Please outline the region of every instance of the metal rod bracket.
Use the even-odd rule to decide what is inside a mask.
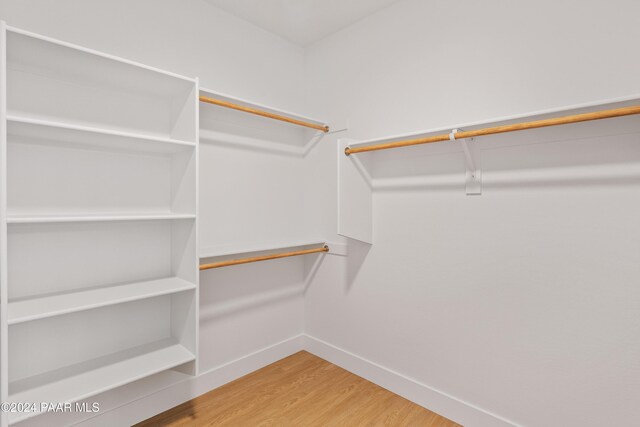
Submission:
[[[463,150],[465,157],[466,174],[465,181],[467,195],[478,195],[482,194],[482,170],[480,166],[480,151],[474,138],[466,138],[456,139],[456,134],[461,130],[457,129],[453,129],[449,135],[449,139],[452,141],[459,141]]]

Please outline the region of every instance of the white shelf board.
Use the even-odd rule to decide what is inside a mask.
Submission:
[[[466,123],[443,126],[425,130],[382,137],[358,141],[348,144],[352,148],[361,147],[407,139],[423,137],[439,134],[448,133],[454,129],[472,130],[486,127],[503,125],[515,122],[537,120],[552,116],[569,115],[602,110],[607,109],[619,108],[640,103],[640,94],[637,94],[629,96],[603,100],[580,104],[572,105],[520,114]],[[362,153],[362,154],[377,153],[383,152],[386,150]]]
[[[272,113],[295,119],[310,122],[319,125],[326,125],[327,122],[295,113],[261,104],[256,102],[236,97],[201,87],[200,88],[200,95],[222,100],[241,105],[258,109]]]
[[[191,352],[171,339],[144,345],[124,351],[40,375],[12,382],[9,386],[9,402],[75,402],[104,392],[192,361],[196,358]],[[10,422],[14,423],[38,414],[36,413],[15,413],[10,415]]]
[[[309,239],[309,240],[277,242],[243,245],[224,245],[201,248],[200,253],[200,259],[234,255],[239,255],[258,252],[263,252],[281,250],[290,250],[307,246],[320,246],[326,243],[326,239]]]
[[[89,148],[94,147],[104,149],[112,149],[156,153],[173,153],[195,148],[196,144],[191,142],[136,133],[119,131],[71,124],[57,121],[51,121],[15,115],[7,115],[7,130],[9,142],[17,138],[24,138],[30,141],[55,142],[66,146],[71,145]]]
[[[16,65],[39,69],[52,69],[58,74],[64,74],[80,79],[88,77],[92,79],[116,88],[135,93],[143,93],[161,96],[179,96],[188,87],[193,87],[195,79],[180,75],[108,54],[13,27],[7,25],[7,48],[8,64],[12,66]]]
[[[9,213],[7,216],[7,224],[14,224],[37,223],[58,223],[81,222],[102,222],[125,221],[171,220],[190,219],[195,219],[195,214],[167,213],[97,213],[75,214],[60,214],[56,213],[38,214],[13,214]]]
[[[195,284],[176,277],[172,277],[148,281],[97,288],[75,292],[19,300],[8,303],[8,321],[9,325],[60,315],[148,298],[196,289]]]

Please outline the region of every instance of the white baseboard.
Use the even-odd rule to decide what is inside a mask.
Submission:
[[[223,385],[299,351],[303,350],[304,336],[301,334],[199,374],[197,377],[179,383],[159,391],[105,412],[76,424],[78,426],[87,427],[128,426],[144,420]]]
[[[305,350],[368,380],[405,398],[467,427],[517,427],[517,424],[414,380],[310,335],[301,334],[204,372],[194,378],[179,383],[101,413],[74,425],[85,427],[105,427],[131,425],[144,420],[223,385],[299,351]]]
[[[333,345],[305,333],[304,340],[304,349],[311,353],[370,381],[415,403],[467,427],[511,427],[518,426],[517,424],[428,386]]]

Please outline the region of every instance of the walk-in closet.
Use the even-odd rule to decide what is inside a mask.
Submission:
[[[640,426],[640,61],[635,54],[640,34],[639,1],[377,0],[0,0],[0,427],[350,426],[455,427],[587,427]]]

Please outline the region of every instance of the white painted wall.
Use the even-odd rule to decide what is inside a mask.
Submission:
[[[424,161],[424,173],[430,184],[416,191],[391,190],[374,194],[374,246],[353,247],[349,259],[327,258],[306,295],[305,333],[443,393],[511,421],[526,426],[640,425],[640,367],[639,279],[640,275],[640,139],[636,136],[620,141],[537,144],[483,151],[484,195],[464,196],[461,153],[429,154],[428,147],[414,153]],[[350,119],[349,137],[365,139],[640,93],[640,59],[634,54],[640,34],[640,3],[633,1],[490,1],[408,0],[396,4],[310,47],[307,53],[308,96],[317,116],[332,114]],[[319,205],[312,212],[328,231],[335,232],[335,146],[328,143],[312,154],[325,178],[309,185]],[[471,426],[491,423],[433,399],[431,408]]]

